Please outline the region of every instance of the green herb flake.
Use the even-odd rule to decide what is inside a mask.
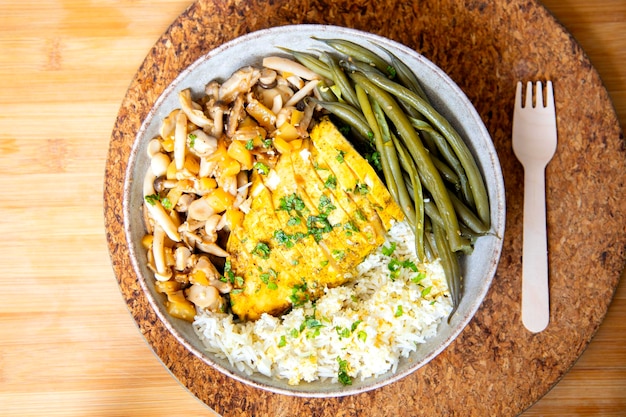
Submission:
[[[144,197],[145,201],[149,204],[153,206],[157,203],[156,202],[160,201],[159,196],[155,194],[151,194]]]
[[[194,133],[189,133],[188,135],[189,143],[189,147],[192,148],[195,146],[195,140],[197,139],[197,135],[193,134]]]
[[[355,194],[364,195],[368,194],[370,190],[368,185],[364,183],[359,183],[358,180],[354,188],[354,192]]]
[[[426,275],[425,273],[420,271],[410,280],[414,283],[417,284],[421,281],[426,277]]]
[[[367,333],[363,330],[357,332],[357,337],[359,341],[365,342],[367,338]]]
[[[269,167],[264,163],[260,162],[256,162],[253,166],[253,168],[257,170],[257,172],[263,175],[268,175],[269,173]]]
[[[380,153],[376,151],[374,151],[374,152],[366,154],[365,156],[368,162],[378,171],[382,171],[382,165]]]
[[[345,154],[346,152],[342,150],[338,150],[338,155],[337,153],[336,160],[340,163],[344,163],[345,161]]]
[[[351,221],[347,221],[343,226],[343,227],[346,232],[346,234],[351,235],[353,231],[354,233],[359,232],[359,230],[357,226]]]
[[[287,342],[285,334],[284,336],[283,334],[280,338],[279,342],[277,346],[280,348],[286,346]]]
[[[259,242],[252,251],[252,254],[254,254],[262,258],[263,259],[268,259],[271,251],[269,247],[266,243],[262,242]]]
[[[387,256],[391,256],[393,254],[396,249],[397,245],[395,242],[391,242],[389,246],[386,246],[386,245],[382,247],[382,251],[383,255]]]
[[[346,254],[345,255],[345,251],[343,250],[334,249],[333,251],[332,249],[332,255],[336,260],[340,261],[344,259]]]
[[[246,142],[245,147],[248,150],[253,150],[254,148],[254,140],[252,139],[250,139]]]
[[[432,286],[431,286],[424,288],[421,292],[421,296],[424,297],[425,297],[430,294],[431,290],[432,290]]]
[[[295,193],[280,198],[279,205],[278,209],[289,212],[293,210],[298,213],[302,212],[307,208],[302,198]]]
[[[399,317],[403,315],[403,309],[402,305],[398,305],[394,314],[395,317]]]
[[[166,197],[165,197],[161,199],[161,203],[165,209],[170,210],[173,208],[173,205],[170,199]]]
[[[326,180],[324,183],[325,188],[335,190],[337,186],[337,180],[336,176],[332,175],[330,175]]]
[[[337,357],[338,365],[339,363],[338,378],[339,382],[344,386],[353,384],[352,383],[352,378],[349,376],[348,371],[349,365],[347,361],[348,360],[343,360],[339,357]]]
[[[301,218],[299,217],[290,217],[287,223],[288,226],[295,226],[301,224]]]
[[[340,338],[346,338],[350,337],[351,333],[350,329],[344,327],[338,326],[336,326],[335,329]]]

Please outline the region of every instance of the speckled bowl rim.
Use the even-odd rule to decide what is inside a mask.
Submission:
[[[456,84],[438,67],[420,54],[395,41],[363,31],[330,25],[303,25],[282,26],[249,33],[225,43],[202,56],[181,72],[163,92],[145,118],[137,134],[131,150],[124,183],[123,200],[124,230],[128,245],[131,262],[139,283],[158,318],[177,340],[189,351],[206,363],[226,375],[243,383],[279,394],[306,397],[335,397],[358,394],[387,385],[407,376],[427,363],[449,346],[471,320],[488,291],[496,271],[501,252],[505,226],[505,199],[503,178],[497,154],[489,134],[478,114],[469,100]],[[476,296],[470,301],[465,297],[449,326],[453,329],[443,339],[439,340],[440,333],[424,346],[430,346],[435,339],[438,343],[417,361],[412,360],[413,354],[406,360],[402,361],[396,374],[389,372],[379,377],[355,382],[350,386],[320,382],[290,386],[284,382],[256,374],[249,376],[231,367],[228,363],[203,350],[199,339],[189,334],[190,324],[170,317],[165,311],[162,298],[154,290],[153,279],[145,266],[145,256],[140,248],[137,215],[141,199],[137,197],[136,188],[141,181],[133,181],[134,178],[142,178],[147,166],[141,152],[148,140],[155,136],[155,127],[161,119],[173,109],[172,104],[176,99],[174,93],[185,87],[203,88],[204,84],[187,83],[189,79],[209,62],[234,50],[245,49],[256,42],[266,44],[270,40],[287,36],[293,38],[296,33],[300,36],[314,34],[321,37],[338,37],[361,41],[365,40],[384,47],[403,59],[408,58],[423,71],[436,78],[440,84],[436,86],[427,83],[423,86],[434,102],[434,106],[450,119],[452,125],[464,135],[468,129],[472,131],[469,145],[477,160],[486,180],[492,212],[492,230],[488,236],[479,238],[474,254],[462,261],[462,267],[469,271],[478,264],[483,270],[479,282],[465,282],[476,286],[471,289]],[[454,105],[461,106],[464,120],[458,120],[459,108],[452,112]],[[474,262],[478,253],[482,254],[480,262]]]

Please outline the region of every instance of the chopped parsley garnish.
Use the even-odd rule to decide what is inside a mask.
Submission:
[[[431,289],[432,291],[432,286],[431,286],[424,288],[421,292],[421,296],[424,297],[426,297],[429,293],[430,295]]]
[[[153,206],[158,202],[160,202],[165,209],[170,210],[174,207],[171,201],[168,197],[158,197],[160,196],[156,194],[152,194],[144,197],[145,201],[149,204]]]
[[[332,226],[328,220],[325,216],[309,216],[306,222],[308,234],[312,236],[316,242],[320,242],[323,238],[323,233],[328,233],[332,230]]]
[[[354,193],[357,194],[364,195],[368,194],[370,190],[368,185],[364,183],[360,183],[357,181],[354,188]]]
[[[391,256],[394,252],[397,246],[398,245],[394,242],[391,242],[389,246],[384,246],[382,247],[382,251],[383,255],[387,256]]]
[[[295,285],[292,288],[292,292],[289,297],[294,307],[300,306],[309,301],[309,294],[307,291],[307,285],[304,279],[302,285]]]
[[[378,171],[382,171],[382,164],[381,160],[380,153],[376,151],[374,151],[374,152],[366,154],[365,155],[366,160]]]
[[[195,140],[197,139],[197,135],[193,134],[194,133],[189,133],[188,135],[189,143],[189,147],[192,148],[195,146]]]
[[[165,209],[169,210],[173,208],[173,205],[171,201],[168,197],[165,197],[161,199],[161,203]]]
[[[263,140],[263,146],[266,148],[271,148],[273,144],[272,140],[268,138]]]
[[[412,282],[416,284],[417,284],[421,281],[426,277],[426,275],[425,273],[420,271],[416,276],[411,279]]]
[[[394,314],[395,317],[399,317],[403,315],[403,309],[402,305],[398,305]]]
[[[288,234],[282,230],[276,230],[274,233],[273,238],[280,244],[288,248],[292,248],[296,242],[307,236],[303,232],[299,232],[292,234]]]
[[[367,338],[367,334],[364,330],[360,330],[362,331],[357,332],[357,337],[360,341],[365,342]]]
[[[299,217],[290,217],[287,223],[287,225],[291,226],[295,226],[301,224],[301,218]]]
[[[336,160],[340,163],[344,163],[345,161],[344,157],[345,155],[345,151],[341,150],[338,150],[338,155],[337,153]]]
[[[352,378],[349,376],[348,371],[349,364],[348,364],[347,360],[343,360],[339,357],[337,357],[338,365],[339,363],[338,379],[341,384],[345,386],[346,385],[351,385],[352,383]]]
[[[278,209],[281,210],[287,211],[289,212],[293,210],[299,213],[304,211],[306,208],[304,201],[295,193],[289,195],[284,197],[281,197],[279,201],[279,205]]]
[[[269,167],[264,163],[260,162],[256,162],[253,166],[253,168],[257,170],[257,172],[258,172],[263,175],[268,175],[269,173]]]
[[[285,335],[282,335],[280,338],[278,345],[278,347],[282,347],[286,346],[287,343]]]
[[[251,139],[246,142],[245,147],[248,150],[253,150],[254,148],[254,141],[255,140]]]
[[[268,272],[262,273],[260,276],[261,281],[265,284],[267,285],[268,289],[272,290],[276,290],[278,287],[275,281],[276,278],[278,274],[276,271],[271,268],[270,268]]]
[[[346,338],[350,337],[351,333],[350,329],[344,327],[336,326],[335,329],[340,338]]]
[[[156,202],[160,200],[158,195],[154,194],[152,194],[144,197],[145,201],[149,204],[154,206],[156,203]]]
[[[339,261],[340,261],[345,258],[345,251],[343,250],[334,249],[333,251],[332,249],[332,256]]]
[[[271,251],[269,247],[266,243],[262,242],[259,242],[252,251],[252,253],[262,258],[263,259],[268,259]]]
[[[396,68],[390,65],[388,67],[387,65],[386,71],[390,79],[392,79],[396,77],[397,73]]]
[[[337,180],[336,176],[332,175],[330,175],[326,180],[324,183],[325,187],[329,189],[335,190],[337,186]]]
[[[319,213],[320,211],[320,215],[328,216],[332,210],[336,209],[336,207],[332,204],[332,200],[323,194],[320,198],[318,209]]]
[[[347,235],[350,236],[351,236],[353,232],[358,232],[359,230],[357,226],[351,221],[347,221],[343,226],[344,230],[345,230]]]
[[[362,221],[366,221],[367,219],[364,213],[363,213],[360,209],[355,212],[355,216],[358,220]]]

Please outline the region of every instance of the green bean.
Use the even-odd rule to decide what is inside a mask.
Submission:
[[[390,78],[394,78],[396,75],[396,69],[379,56],[368,49],[358,44],[351,41],[340,39],[323,39],[312,37],[315,39],[323,42],[340,52],[352,58],[366,63],[377,68]]]
[[[489,230],[475,214],[457,197],[453,193],[449,193],[453,205],[458,216],[460,221],[466,225],[474,232],[482,235],[486,234]]]
[[[471,250],[470,242],[460,236],[458,220],[446,188],[440,175],[429,156],[419,137],[413,128],[407,116],[398,109],[397,104],[389,94],[372,83],[364,74],[356,72],[351,74],[352,79],[365,90],[371,98],[379,103],[387,116],[394,124],[416,164],[427,188],[433,197],[443,219],[451,248],[455,251],[464,251]]]
[[[384,152],[383,157],[387,160],[392,172],[392,177],[399,179],[396,181],[398,196],[397,203],[402,209],[405,215],[416,229],[421,226],[416,222],[416,215],[413,201],[409,195],[407,190],[405,181],[403,181],[403,175],[396,146],[393,140],[393,135],[389,135],[392,140],[384,140],[383,146]],[[381,130],[388,133],[389,131],[383,112],[378,103],[374,100],[373,104],[374,114],[379,125],[384,127]]]
[[[421,260],[425,260],[424,225],[425,220],[424,207],[424,199],[423,192],[416,167],[413,162],[409,153],[401,142],[396,137],[391,137],[397,150],[400,161],[405,171],[409,177],[409,182],[413,191],[412,199],[414,203],[415,219],[415,225],[414,229],[416,253]]]
[[[385,150],[384,143],[380,127],[373,112],[368,98],[364,90],[356,85],[355,90],[360,106],[362,113],[373,133],[375,146],[381,157],[381,162],[383,174],[387,186],[395,201],[399,201],[398,188],[389,161],[385,156]]]
[[[453,185],[456,190],[460,190],[461,187],[459,178],[457,174],[444,162],[435,156],[431,154],[431,158],[434,164],[442,176],[442,178],[448,182]]]
[[[379,75],[372,71],[362,76],[367,82],[375,85],[393,95],[399,99],[408,103],[414,107],[422,114],[442,133],[454,150],[458,158],[465,170],[470,186],[479,218],[489,227],[490,223],[490,213],[489,202],[485,185],[475,160],[469,149],[457,132],[443,116],[436,111],[433,107],[412,91]]]
[[[298,62],[314,72],[327,79],[332,80],[332,73],[329,69],[327,64],[320,60],[319,58],[312,54],[296,51],[287,48],[281,47],[277,47],[280,49],[292,55]]]
[[[328,64],[329,69],[332,74],[332,79],[341,92],[341,98],[351,105],[358,108],[359,103],[352,85],[349,79],[334,58],[328,54],[323,54],[322,56],[324,61]]]
[[[438,254],[441,261],[442,266],[444,270],[452,301],[453,308],[448,318],[448,322],[459,305],[463,289],[461,272],[458,260],[457,255],[450,250],[446,231],[437,224],[433,224],[432,227]]]
[[[463,197],[470,206],[475,207],[474,200],[464,168],[446,139],[427,122],[425,121],[414,118],[410,118],[411,123],[417,130],[429,133],[429,136],[435,146],[439,151],[439,153],[445,160],[458,176]]]
[[[376,45],[380,48],[385,51],[388,55],[391,61],[392,66],[396,69],[397,73],[397,82],[399,82],[412,91],[422,97],[425,101],[430,102],[424,91],[418,79],[413,72],[402,60],[398,59],[395,55],[385,48],[379,45]]]
[[[371,139],[373,138],[373,134],[366,120],[362,114],[352,106],[348,104],[339,102],[331,102],[321,101],[314,98],[310,98],[308,99],[330,112],[356,131],[358,137],[364,145],[371,147]]]
[[[434,251],[428,238],[424,238],[424,243],[425,259],[430,262],[434,262],[437,258],[436,252]]]
[[[373,71],[377,73],[379,76],[386,77],[383,73],[376,68],[364,62],[352,59],[348,60],[343,59],[338,62],[346,71],[352,72],[356,71],[360,71],[367,74]],[[416,118],[422,118],[422,115],[410,105],[401,101],[397,102],[409,116]]]
[[[333,93],[332,89],[328,86],[325,80],[320,80],[315,88],[322,100],[322,101],[333,102],[338,102],[338,100],[337,96]]]

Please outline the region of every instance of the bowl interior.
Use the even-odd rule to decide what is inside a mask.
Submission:
[[[211,51],[182,72],[162,94],[140,128],[132,149],[124,186],[124,225],[132,262],[139,281],[157,315],[182,344],[205,362],[231,377],[248,384],[282,394],[315,397],[350,395],[383,386],[407,375],[422,366],[446,348],[458,335],[472,318],[488,291],[496,270],[501,251],[505,222],[505,200],[502,173],[496,152],[488,132],[468,98],[444,72],[427,59],[403,45],[382,37],[351,29],[321,25],[299,25],[278,27],[247,34]],[[146,268],[146,256],[140,242],[145,232],[141,215],[142,187],[142,179],[150,163],[145,147],[153,137],[157,136],[162,119],[179,106],[177,92],[188,87],[196,94],[202,94],[205,84],[214,79],[224,80],[241,67],[252,64],[259,64],[264,56],[282,54],[278,47],[286,47],[303,51],[325,49],[320,42],[313,40],[311,36],[348,39],[374,49],[379,45],[390,51],[412,68],[419,78],[434,107],[445,116],[467,142],[484,176],[490,200],[492,233],[479,239],[472,254],[463,258],[461,264],[463,270],[465,290],[461,303],[450,323],[442,323],[436,336],[430,339],[408,358],[401,361],[396,372],[363,381],[355,380],[351,386],[318,382],[289,386],[286,381],[275,380],[259,374],[249,376],[231,366],[228,361],[205,352],[190,323],[170,317],[165,311],[162,296],[155,291],[153,274]]]

